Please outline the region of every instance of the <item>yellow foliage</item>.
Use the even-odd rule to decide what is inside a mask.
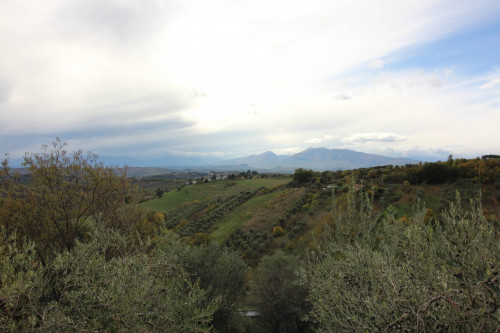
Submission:
[[[196,233],[189,242],[189,244],[193,245],[197,245],[208,244],[212,241],[212,237],[209,234],[205,233]]]
[[[188,224],[189,220],[188,220],[184,218],[182,219],[181,219],[177,226],[174,229],[174,230],[178,230],[182,228],[183,227]]]
[[[284,231],[281,226],[275,226],[273,229],[273,237],[279,237],[284,235]]]
[[[165,218],[165,215],[162,213],[155,213],[154,218],[154,220],[155,224],[159,224],[163,222]]]
[[[433,223],[436,219],[435,217],[432,209],[428,208],[424,217],[424,223],[427,224]]]
[[[399,219],[399,223],[400,222],[404,224],[408,224],[409,222],[409,220],[407,216],[405,215]]]

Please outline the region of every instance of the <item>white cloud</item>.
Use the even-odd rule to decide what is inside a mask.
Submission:
[[[280,155],[292,155],[300,152],[306,149],[305,147],[288,147],[286,148],[274,149],[272,150],[275,154]]]
[[[341,139],[342,142],[347,143],[356,143],[377,142],[393,142],[404,141],[408,139],[404,136],[399,134],[393,133],[381,133],[374,132],[370,133],[357,133],[353,134],[348,137]]]
[[[342,100],[348,100],[352,98],[352,96],[346,94],[340,93],[341,94],[337,94],[336,97],[337,99]]]
[[[479,87],[479,89],[490,89],[500,85],[500,78],[496,79],[491,80],[484,84]]]
[[[316,138],[312,138],[310,139],[305,141],[306,143],[310,143],[315,144],[320,143],[323,141],[320,139]]]
[[[386,64],[387,63],[383,60],[379,59],[377,60],[373,60],[375,61],[370,62],[369,66],[372,68],[377,69],[383,69]]]
[[[305,141],[305,143],[310,143],[315,144],[327,142],[332,140],[338,137],[336,136],[329,135],[325,135],[321,138],[312,138]]]

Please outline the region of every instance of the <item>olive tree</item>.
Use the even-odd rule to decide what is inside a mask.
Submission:
[[[214,313],[213,323],[215,328],[221,332],[230,331],[231,327],[231,320],[235,315],[235,311],[245,295],[245,285],[247,274],[247,266],[241,257],[238,253],[213,242],[200,246],[191,246],[182,261],[186,270],[190,275],[193,283],[198,283],[206,292],[207,300],[217,302],[217,307]]]
[[[102,331],[181,332],[209,332],[215,305],[214,301],[207,300],[206,293],[195,283],[191,282],[187,272],[177,262],[177,253],[182,252],[178,243],[164,236],[160,241],[165,245],[156,247],[135,245],[117,232],[101,226],[91,226],[92,237],[88,243],[75,242],[73,250],[59,253],[47,265],[42,265],[37,259],[33,242],[18,243],[13,235],[7,237],[4,231],[0,236],[0,331],[36,331],[49,332],[72,331],[93,332]]]
[[[298,258],[294,256],[278,250],[273,256],[265,256],[254,271],[252,280],[250,296],[250,304],[258,311],[263,330],[271,332],[302,332],[307,329],[308,323],[303,320],[303,316],[307,313],[309,306],[307,299],[308,291],[308,282],[300,281],[298,272],[301,264]]]
[[[459,196],[444,215],[440,224],[432,225],[425,223],[425,207],[416,208],[414,214],[406,221],[398,220],[392,214],[376,219],[366,215],[358,220],[351,217],[364,215],[353,210],[357,205],[348,205],[345,212],[336,216],[335,227],[329,231],[326,242],[317,257],[313,257],[305,274],[311,283],[310,296],[312,309],[306,318],[319,324],[319,332],[381,331],[494,331],[500,326],[500,250],[498,221],[486,220],[479,204],[473,204],[467,209],[463,207]]]

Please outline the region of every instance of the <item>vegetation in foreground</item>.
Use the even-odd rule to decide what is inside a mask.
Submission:
[[[19,182],[10,173],[6,161],[0,179],[0,331],[78,331],[263,332],[415,331],[496,331],[500,325],[500,220],[494,213],[499,161],[496,157],[474,161],[458,160],[399,168],[388,167],[321,173],[298,169],[287,188],[281,179],[272,184],[260,179],[254,180],[258,185],[237,180],[186,186],[176,193],[186,190],[189,194],[216,185],[234,192],[202,199],[187,196],[177,203],[182,207],[150,210],[147,203],[139,206],[135,189],[122,171],[101,165],[94,155],[66,152],[62,143],[57,140],[51,148],[44,147],[42,153],[26,155],[25,161],[31,172],[31,183]],[[238,191],[239,183],[254,186],[246,191]],[[451,198],[450,189],[465,189]],[[158,201],[168,204],[168,193]],[[434,205],[432,212],[425,206],[426,202]]]

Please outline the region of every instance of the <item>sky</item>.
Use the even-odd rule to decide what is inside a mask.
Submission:
[[[500,1],[496,0],[312,0],[308,1],[286,0],[208,0],[106,0],[0,0],[0,155],[8,153],[12,164],[19,163],[26,152],[35,152],[58,137],[72,150],[92,151],[109,163],[148,166],[204,163],[272,151],[278,154],[292,154],[310,147],[342,148],[394,157],[404,157],[430,161],[446,159],[450,155],[469,158],[500,151]]]

